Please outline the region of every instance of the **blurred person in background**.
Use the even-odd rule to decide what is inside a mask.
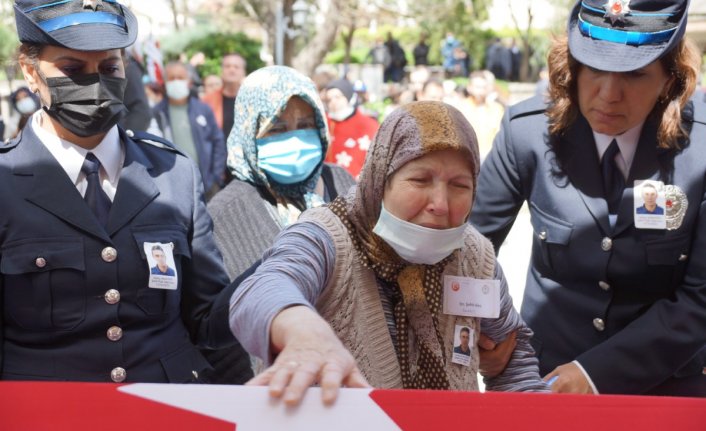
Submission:
[[[214,75],[207,75],[203,80],[204,83],[203,88],[203,93],[204,95],[209,93],[216,92],[220,91],[223,87],[223,82],[220,76]]]
[[[326,101],[328,124],[331,136],[331,141],[325,158],[326,162],[334,164],[347,170],[354,178],[358,176],[362,167],[370,144],[378,128],[378,121],[366,115],[356,108],[354,98],[355,93],[353,85],[346,78],[340,78],[329,83],[326,88]]]
[[[127,85],[125,90],[124,103],[127,109],[127,114],[119,123],[124,129],[135,131],[148,131],[152,118],[151,108],[145,91],[143,77],[147,74],[142,65],[142,57],[139,51],[139,44],[134,44],[125,51],[126,62],[126,75]]]
[[[427,36],[425,32],[420,35],[419,42],[415,46],[413,50],[414,64],[416,66],[424,66],[429,64],[428,58],[429,50],[429,46],[426,42]]]
[[[423,85],[420,91],[418,92],[416,97],[418,101],[435,101],[439,102],[444,101],[445,97],[444,87],[441,81],[432,78],[426,81]]]
[[[16,119],[17,117],[16,125],[11,129],[13,130],[9,138],[13,138],[17,136],[24,127],[33,114],[40,108],[40,104],[39,97],[35,94],[27,87],[23,86],[11,93],[9,99],[11,107],[17,114]]]
[[[221,129],[224,136],[228,137],[234,123],[233,117],[234,105],[240,87],[247,74],[247,64],[245,59],[240,55],[236,53],[228,53],[223,56],[221,66],[221,70],[222,88],[218,91],[205,92],[202,100],[210,107],[214,114],[218,125]]]
[[[165,139],[172,141],[177,148],[189,156],[200,168],[206,197],[209,199],[219,191],[225,184],[225,173],[227,152],[224,138],[222,132],[218,126],[210,107],[192,95],[192,85],[186,65],[181,62],[171,62],[165,67],[166,83],[166,98],[154,107],[154,115],[158,125]]]
[[[468,95],[458,106],[468,120],[473,126],[477,133],[481,158],[482,161],[490,151],[494,139],[499,129],[502,118],[505,110],[503,105],[489,97],[493,93],[492,88],[492,84],[487,78],[487,73],[484,71],[476,71],[470,74],[468,84],[466,88]]]

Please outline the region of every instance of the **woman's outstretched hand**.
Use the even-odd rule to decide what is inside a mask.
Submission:
[[[370,387],[359,370],[351,353],[345,348],[328,323],[314,311],[305,306],[293,306],[282,311],[273,319],[270,331],[272,348],[277,355],[276,359],[270,367],[249,381],[246,385],[268,385],[271,397],[282,398],[285,404],[293,406],[299,404],[307,388],[318,383],[322,390],[322,401],[326,404],[331,404],[336,400],[340,387]]]

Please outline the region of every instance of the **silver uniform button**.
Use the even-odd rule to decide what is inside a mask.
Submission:
[[[111,371],[111,379],[113,382],[120,383],[126,380],[126,374],[127,374],[125,369],[121,367],[117,367],[112,370]]]
[[[607,282],[603,281],[599,281],[598,285],[602,290],[606,291],[610,290],[610,286]]]
[[[705,366],[702,370],[702,374],[706,375],[706,368]]]
[[[35,265],[39,268],[43,268],[45,267],[47,263],[44,257],[37,257],[35,261]]]
[[[114,262],[117,258],[117,251],[115,248],[111,247],[105,247],[101,252],[101,257],[104,261],[109,263]]]
[[[199,377],[199,375],[197,371],[196,370],[192,370],[192,374],[195,379],[198,379]]]
[[[594,319],[593,320],[593,325],[595,329],[599,331],[603,331],[605,328],[605,324],[602,318],[596,318]]]
[[[134,132],[131,130],[129,129],[125,131],[126,135],[131,138],[135,137],[134,136]]]
[[[612,247],[612,239],[608,237],[604,237],[601,242],[601,247],[603,251],[610,251]]]
[[[677,259],[681,262],[686,261],[688,257],[688,255],[686,254],[680,254],[679,258]]]
[[[118,341],[122,338],[123,334],[123,331],[120,327],[116,326],[111,326],[107,331],[107,338],[112,341]]]
[[[543,241],[547,239],[547,232],[545,231],[541,231],[539,234],[539,239]]]
[[[107,303],[112,305],[118,303],[120,300],[120,295],[119,291],[114,289],[109,289],[111,290],[106,291],[104,295],[104,298]]]

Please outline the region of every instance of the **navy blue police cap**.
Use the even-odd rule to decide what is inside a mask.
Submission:
[[[572,55],[578,61],[595,69],[612,72],[624,72],[639,69],[658,59],[675,47],[683,37],[686,28],[689,0],[578,0],[570,14],[568,26],[569,48]]]
[[[17,31],[20,42],[59,46],[82,51],[102,51],[127,47],[133,44],[137,36],[137,20],[130,10],[116,0],[16,0],[14,6]]]

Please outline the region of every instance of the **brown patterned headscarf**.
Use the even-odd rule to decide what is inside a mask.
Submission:
[[[433,152],[450,149],[459,151],[459,155],[466,158],[473,176],[473,191],[474,195],[480,162],[476,134],[464,116],[456,109],[444,103],[424,101],[407,104],[397,109],[382,123],[369,150],[357,187],[344,198],[339,198],[330,204],[330,208],[342,219],[349,230],[356,250],[364,265],[372,269],[378,278],[392,286],[395,323],[397,330],[398,352],[404,388],[423,388],[448,389],[449,383],[444,368],[446,350],[443,345],[438,327],[438,316],[441,311],[442,274],[449,257],[434,265],[413,265],[401,259],[388,244],[372,231],[379,217],[386,184],[389,177],[408,162]],[[410,328],[414,333],[419,344],[419,355],[416,364],[411,364],[407,342]]]

